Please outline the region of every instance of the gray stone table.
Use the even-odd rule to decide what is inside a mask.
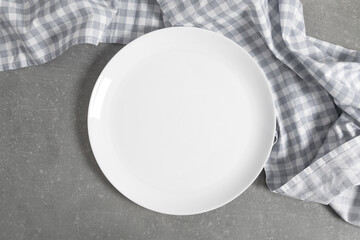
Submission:
[[[172,216],[159,214],[145,209],[131,202],[113,188],[101,172],[94,158],[88,141],[86,119],[88,102],[92,89],[99,74],[109,60],[123,46],[114,44],[100,44],[99,46],[85,45],[75,46],[52,62],[39,66],[10,71],[0,72],[0,240],[27,239],[138,239],[156,239],[160,240],[177,239],[334,239],[360,239],[360,229],[344,222],[327,206],[296,200],[273,194],[267,189],[263,172],[249,189],[235,200],[223,207],[207,213],[191,216]],[[351,48],[360,49],[360,2],[356,0],[303,0],[307,33],[312,36]]]

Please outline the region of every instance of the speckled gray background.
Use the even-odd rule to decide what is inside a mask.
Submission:
[[[86,119],[87,107],[92,88],[99,74],[108,61],[123,46],[119,45],[102,44],[98,46],[84,45],[74,46],[64,54],[52,62],[39,66],[12,71],[0,72],[0,239],[43,239],[165,239],[294,239],[360,239],[360,229],[343,222],[328,207],[313,203],[304,202],[272,194],[266,187],[263,173],[248,190],[234,201],[219,209],[200,215],[180,217],[158,214],[142,208],[129,201],[112,187],[100,171],[92,154],[87,137]],[[303,0],[307,31],[309,35],[354,49],[360,49],[360,2],[356,0]]]

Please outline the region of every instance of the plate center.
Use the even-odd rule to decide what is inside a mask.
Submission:
[[[230,69],[215,58],[196,53],[174,51],[157,54],[155,63],[151,58],[142,60],[134,72],[130,70],[126,76],[126,83],[119,81],[118,88],[111,99],[118,104],[116,110],[108,115],[115,146],[119,151],[118,161],[128,169],[136,169],[134,176],[157,188],[170,188],[174,192],[194,190],[210,186],[219,181],[218,177],[225,178],[244,161],[247,145],[250,133],[250,108],[246,93],[239,80],[239,76],[233,73]]]

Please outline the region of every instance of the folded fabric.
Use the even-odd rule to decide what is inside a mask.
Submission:
[[[159,28],[170,26],[190,26],[204,28],[223,34],[237,43],[252,55],[264,71],[271,85],[277,112],[277,139],[265,167],[267,185],[271,191],[294,198],[328,204],[347,222],[360,226],[360,136],[360,52],[351,50],[306,36],[301,3],[297,0],[258,0],[224,1],[164,0],[98,1],[94,0],[82,1],[25,1],[24,2],[0,1],[0,71],[44,63],[58,56],[73,44],[107,42],[126,43],[143,34]]]

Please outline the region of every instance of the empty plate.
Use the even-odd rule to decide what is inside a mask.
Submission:
[[[114,56],[101,73],[93,90],[88,111],[88,128],[91,145],[96,159],[102,171],[115,188],[132,201],[146,208],[162,213],[178,215],[196,214],[214,209],[223,205],[237,197],[256,179],[269,155],[273,141],[275,129],[275,121],[274,106],[269,87],[265,76],[253,59],[238,45],[222,35],[203,29],[183,27],[176,27],[154,31],[135,40],[123,48]]]

